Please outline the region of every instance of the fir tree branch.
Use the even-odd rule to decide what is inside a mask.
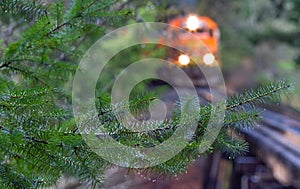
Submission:
[[[231,110],[243,105],[251,103],[254,103],[260,100],[264,101],[264,98],[268,97],[271,98],[275,95],[279,95],[284,92],[287,92],[288,89],[291,89],[291,85],[284,81],[279,81],[281,82],[272,82],[255,90],[250,90],[240,95],[236,95],[230,98],[229,97],[228,103],[229,101],[229,105],[227,105],[226,110]]]
[[[260,117],[258,112],[254,110],[250,110],[248,113],[243,110],[239,113],[232,112],[234,109],[236,112],[236,108],[252,103],[259,102],[267,100],[266,97],[270,98],[275,95],[279,95],[287,90],[291,87],[289,83],[283,82],[278,82],[276,83],[272,83],[265,86],[262,86],[255,90],[246,92],[244,93],[228,99],[228,105],[224,108],[228,115],[225,118],[222,124],[224,129],[229,127],[235,129],[249,127],[259,120]],[[109,134],[117,140],[124,140],[130,142],[131,139],[135,139],[138,141],[148,141],[154,139],[160,143],[168,138],[178,127],[176,117],[174,117],[175,120],[170,120],[165,122],[162,126],[162,128],[151,130],[151,129],[143,131],[133,131],[122,129],[126,127],[119,125],[119,129],[116,129]],[[232,146],[232,151],[244,151],[244,145],[240,145],[241,150],[235,149],[232,145],[230,140],[222,140],[222,137],[215,136],[206,129],[205,120],[209,118],[210,113],[212,107],[208,106],[201,109],[205,109],[200,116],[201,118],[198,126],[198,130],[195,134],[194,138],[196,143],[200,142],[204,131],[216,138],[218,142],[226,146]],[[216,109],[216,113],[218,113],[219,109]],[[154,126],[157,123],[153,122]],[[128,124],[134,124],[133,122]],[[221,138],[220,140],[217,138]]]
[[[3,62],[5,63],[0,64],[0,69],[7,67],[13,62],[9,61],[7,62]]]
[[[0,4],[0,9],[2,9],[1,13],[9,14],[13,16],[17,16],[21,15],[25,16],[26,19],[36,19],[37,17],[46,16],[48,15],[46,8],[39,4],[34,1],[20,0],[7,0],[5,1],[1,1]]]
[[[12,69],[10,70],[14,70],[24,74],[25,75],[29,76],[35,79],[43,84],[43,85],[48,86],[48,85],[44,80],[37,76],[36,76],[35,72],[34,72],[27,70],[17,67],[9,65],[8,65],[5,67]]]
[[[25,139],[35,142],[39,143],[48,144],[49,144],[48,141],[41,140],[33,137],[25,136],[24,137]]]
[[[44,85],[55,86],[63,90],[66,84],[61,79],[67,79],[82,52],[73,50],[81,44],[81,40],[96,28],[102,28],[97,33],[98,37],[107,29],[103,24],[120,24],[116,22],[108,22],[112,19],[121,18],[131,12],[122,8],[132,1],[108,0],[101,1],[91,0],[74,0],[66,12],[63,2],[55,3],[46,8],[34,2],[23,0],[0,1],[0,5],[7,4],[8,8],[12,10],[5,13],[35,19],[21,35],[18,41],[10,43],[1,57],[0,69],[6,73],[0,76],[0,140],[1,144],[0,159],[0,172],[2,176],[0,180],[1,185],[24,188],[40,188],[44,185],[49,186],[59,178],[63,172],[87,182],[103,182],[99,178],[111,164],[96,154],[87,145],[77,130],[76,126],[68,110],[71,105],[69,95],[61,91],[57,92]],[[116,140],[129,146],[140,147],[149,147],[157,145],[168,139],[179,127],[180,115],[180,107],[177,114],[174,114],[173,119],[162,122],[151,122],[144,127],[155,128],[142,131],[130,131],[123,125],[119,123],[117,118],[114,114],[128,109],[135,114],[142,113],[155,98],[144,95],[127,103],[121,103],[114,106],[100,100],[98,107],[99,115],[93,118],[103,122],[109,134]],[[242,128],[253,125],[259,117],[254,105],[271,100],[290,88],[287,83],[272,83],[252,91],[227,99],[226,114],[219,136],[214,136],[217,140],[212,148],[223,149],[234,154],[246,150],[243,141],[239,141],[227,134],[228,129]],[[189,119],[199,118],[198,126],[194,135],[187,146],[178,154],[166,162],[142,171],[146,174],[156,170],[158,175],[179,173],[186,169],[190,162],[198,156],[203,133],[207,132],[207,126],[212,110],[218,112],[211,104],[201,108],[200,114],[186,116],[183,121],[189,124]],[[7,82],[15,72],[28,77],[17,85],[13,82]],[[57,56],[62,53],[68,55],[59,63]],[[56,110],[60,106],[64,111]],[[79,41],[78,36],[83,36]],[[129,124],[140,124],[135,122]],[[15,2],[20,2],[19,6]]]
[[[44,36],[48,36],[53,33],[61,29],[65,26],[70,25],[70,23],[69,22],[65,22],[57,26],[45,34]]]

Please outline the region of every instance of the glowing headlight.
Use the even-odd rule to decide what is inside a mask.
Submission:
[[[198,18],[196,17],[198,16],[190,16],[187,18],[186,25],[187,29],[191,31],[194,31],[198,29],[200,25],[200,22]]]
[[[188,55],[182,54],[178,57],[179,64],[180,63],[182,65],[188,65],[190,63],[190,59]]]
[[[205,64],[210,65],[214,63],[215,59],[214,55],[210,54],[212,53],[208,53],[203,56],[203,60]]]

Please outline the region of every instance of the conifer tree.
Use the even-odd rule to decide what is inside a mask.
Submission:
[[[101,185],[105,171],[113,165],[93,152],[85,142],[77,129],[71,110],[71,94],[66,88],[66,84],[75,72],[80,58],[83,54],[86,47],[92,44],[91,36],[103,36],[108,28],[120,26],[123,21],[133,17],[135,11],[126,8],[127,1],[119,0],[105,0],[101,1],[89,0],[75,0],[67,4],[62,1],[43,5],[34,1],[22,0],[0,1],[1,22],[5,25],[13,25],[15,32],[20,33],[10,37],[1,39],[0,82],[0,188],[34,188],[53,185],[62,175],[75,177],[94,188]],[[226,105],[226,116],[219,135],[210,150],[217,150],[227,153],[232,156],[246,152],[248,148],[245,142],[228,134],[228,130],[233,130],[255,126],[260,117],[255,105],[279,99],[281,94],[285,93],[291,86],[285,82],[272,82],[261,87],[229,98]],[[108,122],[107,129],[113,138],[129,146],[140,146],[147,147],[156,145],[169,138],[177,128],[177,121],[180,115],[175,112],[173,119],[162,125],[157,129],[138,133],[128,131],[118,124],[114,112],[117,108],[121,109],[124,104],[117,106],[111,106],[108,94],[101,94],[97,100],[97,107],[102,116],[101,120]],[[199,119],[196,131],[188,145],[177,155],[164,163],[142,170],[149,174],[166,175],[179,174],[184,171],[191,161],[202,155],[198,150],[210,116],[210,112],[214,107],[209,104],[201,108]],[[129,104],[134,111],[141,111],[156,97],[152,95],[142,95],[132,100]]]

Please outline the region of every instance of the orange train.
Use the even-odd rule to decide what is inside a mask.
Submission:
[[[161,78],[170,82],[170,78],[173,85],[182,86],[186,86],[185,78],[178,77],[177,66],[180,66],[196,87],[206,87],[210,85],[216,85],[221,81],[219,77],[215,75],[219,73],[219,70],[221,63],[219,54],[220,32],[218,26],[213,20],[207,17],[195,15],[191,15],[187,16],[177,17],[168,22],[169,25],[173,25],[167,28],[165,33],[160,40],[163,40],[170,48],[166,48],[166,57],[168,61],[174,63],[167,66],[163,66],[158,69],[158,73]]]
[[[186,66],[190,65],[194,63],[189,56],[200,58],[196,62],[206,66],[213,66],[220,65],[219,56],[219,48],[220,32],[217,24],[213,20],[208,17],[193,15],[188,16],[175,18],[169,21],[170,25],[182,28],[192,33],[195,36],[193,37],[188,33],[178,33],[177,29],[174,35],[173,27],[168,28],[168,34],[171,39],[175,45],[176,49],[184,49],[188,48],[191,54],[186,54],[182,52],[178,52],[177,50],[169,50],[167,54],[168,59],[171,59],[172,62],[180,66]],[[201,44],[195,42],[195,37],[201,41]]]

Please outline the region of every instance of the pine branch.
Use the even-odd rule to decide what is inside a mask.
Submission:
[[[27,20],[36,19],[39,17],[47,16],[49,14],[48,13],[45,7],[39,4],[35,1],[19,0],[8,0],[4,1],[1,1],[0,3],[0,7],[2,14],[8,14],[12,16],[16,16],[20,17],[20,15],[21,15],[27,19]]]
[[[274,82],[268,83],[260,87],[255,90],[248,90],[244,92],[244,93],[240,95],[236,95],[228,99],[228,104],[226,108],[228,110],[234,110],[234,109],[243,105],[255,105],[255,103],[264,103],[272,101],[279,101],[280,97],[281,94],[285,93],[289,90],[291,89],[291,85],[288,83],[284,81],[279,81],[281,82]]]
[[[291,89],[291,85],[289,83],[282,81],[278,82],[273,82],[269,84],[264,85],[260,87],[255,90],[245,91],[244,93],[237,95],[228,98],[227,103],[225,109],[228,113],[225,123],[226,126],[231,123],[236,123],[248,120],[256,121],[255,120],[259,119],[259,113],[255,109],[254,103],[266,103],[272,100],[277,100],[281,94],[286,92]],[[201,108],[202,111],[199,117],[204,119],[200,119],[200,121],[205,121],[205,119],[210,116],[211,112],[211,104]],[[243,106],[248,107],[249,104],[252,105],[253,109],[250,113],[245,112],[238,114],[234,114],[230,111],[238,111],[237,108],[241,108],[241,110],[244,110]],[[160,129],[154,130],[141,131],[141,133],[160,131],[164,129],[169,131],[170,129],[174,130],[178,127],[172,123],[176,121],[168,124],[173,126],[169,127],[165,127]],[[173,120],[179,119],[175,113],[174,115]],[[180,112],[180,108],[174,111],[176,112]],[[121,110],[118,107],[117,110]],[[220,113],[217,110],[216,113]],[[201,126],[201,122],[200,125]]]
[[[108,0],[99,1],[91,0],[74,0],[69,8],[61,2],[49,4],[47,8],[33,1],[9,0],[0,2],[0,6],[4,15],[11,15],[32,20],[25,30],[20,33],[20,37],[6,47],[1,55],[0,73],[0,175],[0,187],[38,188],[50,186],[60,178],[62,174],[75,177],[86,183],[91,183],[91,187],[102,184],[105,171],[110,167],[111,163],[103,159],[89,147],[79,133],[70,111],[71,107],[70,93],[66,90],[66,81],[75,72],[78,61],[87,47],[86,40],[95,40],[90,36],[91,32],[98,38],[102,36],[107,29],[106,24],[120,24],[124,18],[131,18],[132,11],[123,9],[132,1]],[[99,115],[90,117],[92,122],[94,119],[102,122],[107,132],[117,141],[127,146],[148,148],[158,145],[167,140],[179,127],[180,120],[185,125],[189,125],[191,119],[199,119],[196,131],[184,149],[169,161],[141,171],[146,174],[171,175],[183,172],[190,163],[199,156],[199,149],[203,135],[207,130],[207,125],[211,115],[211,110],[218,114],[218,109],[210,104],[200,108],[200,113],[181,116],[180,107],[173,113],[173,118],[169,120],[148,122],[135,122],[126,118],[122,113],[128,110],[136,116],[143,115],[147,112],[149,104],[157,98],[151,94],[144,94],[130,101],[111,105],[110,99],[101,94],[96,103]],[[225,107],[226,114],[219,136],[215,136],[217,141],[209,150],[220,150],[233,155],[247,151],[247,145],[228,134],[228,130],[238,131],[238,129],[253,126],[260,116],[255,107],[258,104],[276,100],[291,87],[287,82],[275,82],[227,99],[227,103]],[[138,125],[143,126],[144,130],[134,131],[128,130],[124,124]],[[21,76],[18,84],[10,80],[12,76]],[[125,123],[120,123],[117,118],[124,118]],[[186,104],[179,102],[178,107]],[[112,152],[111,157],[116,157]],[[170,150],[174,146],[170,145]]]
[[[1,173],[0,183],[3,183],[6,187],[15,188],[27,188],[31,187],[31,181],[23,175],[18,173],[10,166],[8,164],[0,163],[0,175]]]
[[[246,142],[242,140],[233,138],[227,134],[227,128],[236,129],[245,128],[253,126],[261,117],[254,106],[255,103],[266,103],[271,100],[278,100],[279,96],[291,88],[289,83],[280,81],[282,82],[272,83],[262,86],[255,90],[248,91],[234,97],[230,97],[227,101],[227,104],[225,108],[226,114],[219,136],[212,136],[217,139],[214,144],[215,148],[227,153],[231,158],[239,154],[243,154],[248,150],[248,146]],[[201,155],[198,151],[200,145],[206,145],[201,143],[202,136],[205,132],[209,132],[206,128],[207,121],[210,117],[212,106],[210,105],[201,108],[201,115],[193,115],[200,117],[200,121],[195,135],[186,148],[178,155],[181,158],[175,157],[165,163],[159,165],[154,168],[157,171],[163,174],[170,174],[179,173],[185,170],[186,167],[192,160]],[[159,129],[135,132],[122,129],[123,125],[118,125],[117,132],[110,133],[115,139],[126,145],[133,146],[152,147],[168,139],[178,127],[177,123],[177,119],[180,119],[176,113],[172,120],[164,122]],[[189,114],[189,119],[194,116]],[[153,121],[153,125],[158,125]],[[171,173],[167,171],[171,169]],[[215,110],[218,114],[218,109]],[[131,143],[133,139],[135,142]],[[251,110],[249,108],[251,104]],[[212,135],[212,133],[207,133]]]

